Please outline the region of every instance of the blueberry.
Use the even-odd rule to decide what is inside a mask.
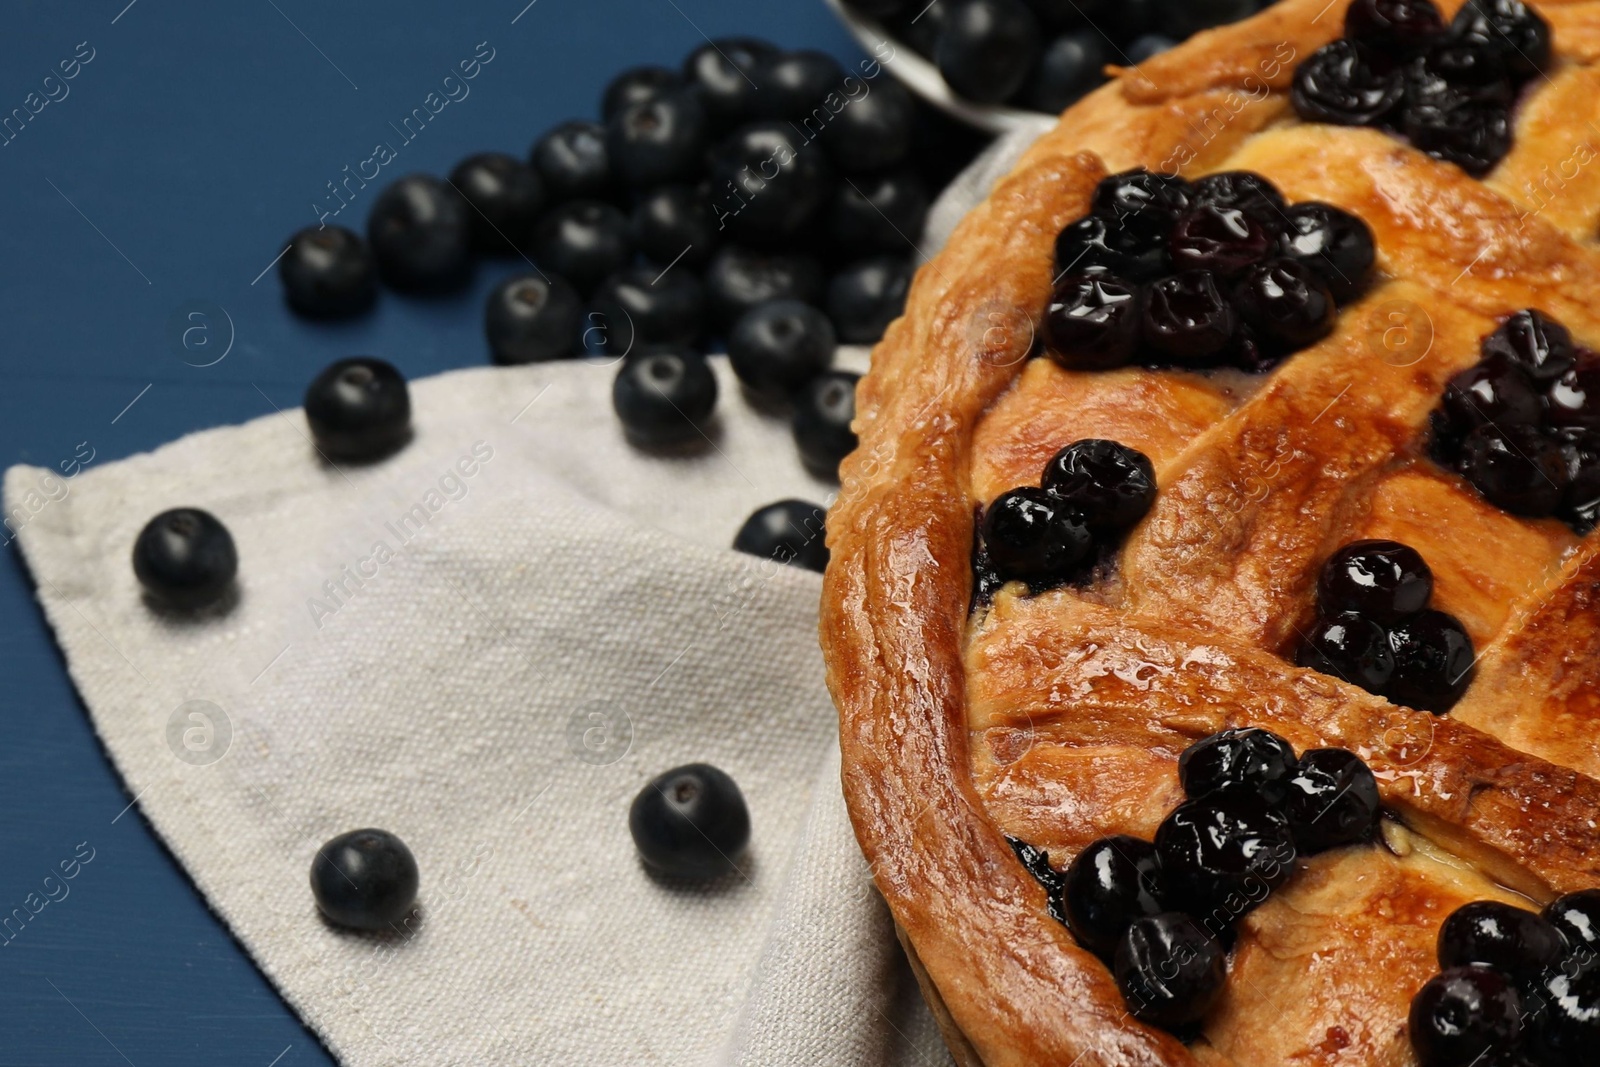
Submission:
[[[1296,69],[1291,91],[1291,100],[1299,116],[1306,121],[1355,126],[1375,125],[1397,107],[1403,97],[1403,76],[1400,70],[1382,63],[1352,40],[1340,38],[1318,49]]]
[[[1157,489],[1153,465],[1143,453],[1114,441],[1086,438],[1063,448],[1046,465],[1042,478],[1042,487],[1078,510],[1090,530],[1101,537],[1118,537],[1141,521],[1154,502]]]
[[[792,427],[801,460],[811,473],[822,479],[836,479],[839,463],[857,447],[857,436],[851,425],[855,416],[855,394],[860,375],[842,371],[827,371],[812,379],[797,395]]]
[[[761,304],[775,300],[793,300],[813,304],[819,304],[823,289],[822,265],[809,256],[758,250],[732,245],[720,249],[709,263],[704,280],[713,324],[718,329],[728,329],[747,311]]]
[[[1158,33],[1141,34],[1132,40],[1124,50],[1127,63],[1137,66],[1177,46],[1180,42],[1172,37]]]
[[[1108,0],[1025,0],[1043,27],[1050,31],[1077,30],[1107,17]]]
[[[1427,610],[1394,625],[1390,632],[1390,642],[1395,654],[1395,670],[1385,694],[1394,702],[1420,710],[1441,714],[1449,711],[1469,687],[1474,677],[1475,652],[1472,641],[1459,620],[1443,612]]]
[[[1308,856],[1333,848],[1367,842],[1375,835],[1380,812],[1380,797],[1376,779],[1367,764],[1352,752],[1336,748],[1311,749],[1303,754],[1289,777],[1287,797],[1284,806],[1299,855]]]
[[[1118,985],[1131,1014],[1143,1022],[1171,1029],[1185,1028],[1201,1022],[1218,1000],[1223,990],[1226,974],[1226,955],[1222,946],[1186,914],[1171,912],[1133,920],[1116,948],[1113,970]]]
[[[574,120],[558,125],[537,141],[531,151],[530,162],[543,181],[547,193],[553,201],[575,199],[605,199],[614,192],[614,181],[606,143],[606,127],[592,122]]]
[[[757,60],[752,76],[759,89],[752,100],[755,111],[760,118],[783,120],[826,122],[834,116],[822,109],[820,119],[818,113],[829,93],[841,91],[846,74],[834,58],[819,51],[807,49],[774,53]]]
[[[1503,354],[1495,354],[1456,374],[1446,385],[1442,398],[1442,407],[1458,432],[1463,434],[1480,425],[1511,426],[1534,426],[1542,421],[1544,406],[1535,385],[1521,366]]]
[[[887,19],[899,14],[906,9],[910,0],[845,0],[846,5],[853,10],[868,17],[876,19]]]
[[[1113,42],[1125,45],[1143,35],[1161,32],[1166,26],[1170,17],[1168,9],[1170,0],[1110,0],[1099,5],[1105,9],[1095,19],[1097,25],[1101,26]],[[1079,7],[1084,6],[1083,0],[1073,0]]]
[[[879,256],[860,261],[843,269],[829,281],[825,305],[840,339],[847,344],[871,344],[879,340],[890,324],[902,313],[912,280],[913,266],[903,257]]]
[[[741,790],[730,776],[714,766],[699,763],[673,768],[648,783],[633,800],[629,812],[629,829],[642,861],[653,870],[670,877],[701,880],[736,871],[737,862],[749,843],[751,828],[749,812]]]
[[[1469,0],[1458,12],[1450,27],[1450,35],[1458,40],[1487,44],[1500,52],[1510,74],[1519,79],[1528,79],[1548,67],[1552,56],[1550,28],[1543,18],[1520,0]]]
[[[1025,91],[1025,98],[1032,109],[1052,114],[1058,114],[1105,81],[1104,67],[1114,59],[1105,39],[1097,30],[1082,29],[1059,36],[1046,47]]]
[[[1593,1062],[1594,1050],[1600,1043],[1600,968],[1591,967],[1570,972],[1560,971],[1544,975],[1536,985],[1533,996],[1543,1007],[1535,1022],[1532,1046],[1538,1063],[1546,1067],[1584,1067]]]
[[[1587,889],[1567,894],[1555,900],[1545,907],[1540,914],[1564,937],[1568,956],[1574,958],[1585,957],[1590,963],[1600,958],[1600,889]]]
[[[396,450],[409,439],[411,431],[411,408],[406,380],[394,366],[377,358],[359,357],[335,361],[318,374],[307,387],[304,399],[304,412],[317,448],[329,458],[361,461],[379,458]]]
[[[337,925],[360,930],[384,930],[404,919],[414,907],[419,887],[419,870],[413,854],[401,839],[387,831],[369,828],[350,831],[331,839],[319,849],[310,869],[311,888],[318,907],[326,918]]]
[[[1139,232],[1097,215],[1091,215],[1066,226],[1058,236],[1055,247],[1055,272],[1057,276],[1105,271],[1132,282],[1149,281],[1166,273],[1169,269],[1165,231],[1152,237],[1141,236]]]
[[[1517,365],[1534,380],[1543,383],[1554,381],[1575,365],[1577,353],[1570,332],[1563,326],[1537,310],[1529,309],[1514,313],[1483,341],[1482,350],[1485,357],[1503,357]]]
[[[1266,224],[1240,208],[1209,204],[1194,207],[1179,217],[1172,230],[1168,245],[1169,256],[1175,270],[1206,270],[1221,278],[1232,277],[1274,255],[1278,247],[1275,235]]]
[[[916,103],[909,91],[893,79],[880,79],[871,83],[867,93],[854,99],[835,114],[823,129],[820,140],[839,169],[851,174],[872,171],[902,164],[911,149]]]
[[[1430,568],[1415,549],[1392,540],[1364,539],[1348,544],[1336,551],[1323,566],[1318,582],[1318,607],[1325,616],[1349,611],[1363,614],[1381,622],[1394,621],[1421,611],[1428,605],[1433,589],[1433,576]]]
[[[1216,931],[1225,928],[1261,903],[1292,874],[1297,854],[1287,818],[1260,799],[1231,790],[1196,800],[1187,800],[1171,812],[1156,832],[1155,844],[1160,856],[1167,902],[1182,908]]]
[[[293,235],[287,251],[279,261],[279,272],[287,302],[298,314],[315,318],[337,318],[358,314],[371,306],[377,294],[376,276],[372,254],[364,240],[351,230],[334,226],[306,228]]]
[[[1550,437],[1533,427],[1516,425],[1500,427],[1485,424],[1472,431],[1463,442],[1461,466],[1463,474],[1489,502],[1514,515],[1540,517],[1554,514],[1568,489],[1571,474],[1559,447]]]
[[[1021,0],[955,0],[940,31],[933,55],[943,79],[957,95],[982,104],[996,104],[1011,98],[1021,88],[1038,55],[1041,34],[1037,20]]]
[[[1412,1000],[1408,1025],[1412,1044],[1423,1067],[1466,1067],[1494,1048],[1512,1046],[1521,1036],[1522,999],[1505,975],[1486,967],[1470,966],[1447,970],[1427,982]]]
[[[1069,274],[1058,280],[1045,312],[1043,331],[1050,357],[1068,370],[1093,370],[1110,369],[1128,364],[1137,354],[1140,340],[1142,289],[1107,272],[1091,274]]]
[[[1143,248],[1153,243],[1165,245],[1179,218],[1192,205],[1192,187],[1180,177],[1136,169],[1110,176],[1099,182],[1093,195],[1091,214],[1105,220],[1115,230],[1123,231],[1122,246]]]
[[[612,79],[605,89],[602,100],[602,118],[608,122],[616,114],[631,105],[647,101],[672,92],[682,87],[684,83],[682,76],[676,71],[660,66],[641,66],[626,70]]]
[[[704,435],[701,425],[709,419],[716,405],[718,390],[716,378],[704,356],[696,352],[666,350],[637,354],[624,361],[613,386],[613,404],[629,441],[637,446],[646,447],[675,445],[702,440]]]
[[[718,232],[706,192],[688,185],[670,185],[642,193],[636,202],[630,221],[630,235],[635,246],[647,259],[663,268],[675,264],[697,270],[709,263],[718,243]]]
[[[209,512],[196,508],[177,508],[158,514],[140,531],[133,548],[132,563],[136,577],[149,596],[161,603],[180,609],[193,609],[217,600],[230,588],[237,573],[238,560],[234,541],[225,526]]]
[[[1406,108],[1401,115],[1400,129],[1412,142],[1415,147],[1438,159],[1455,164],[1474,177],[1483,177],[1509,152],[1513,137],[1509,109],[1500,106],[1468,104],[1448,109],[1424,106]]]
[[[1122,936],[1134,920],[1160,914],[1164,909],[1159,899],[1160,868],[1155,848],[1149,843],[1129,836],[1119,835],[1096,840],[1079,853],[1065,873],[1061,898],[1067,924],[1080,944],[1105,960],[1111,959]]]
[[[1566,950],[1562,936],[1553,925],[1536,913],[1498,901],[1476,901],[1460,907],[1445,920],[1438,934],[1437,953],[1440,967],[1446,969],[1473,964],[1485,965],[1512,976],[1532,978],[1557,964]]]
[[[1161,279],[1151,285],[1142,316],[1143,343],[1157,356],[1183,365],[1204,366],[1225,356],[1238,337],[1239,322],[1235,308],[1220,292],[1216,277],[1208,271],[1192,270]]]
[[[695,178],[699,175],[709,137],[709,121],[697,97],[685,89],[628,105],[611,117],[607,124],[607,152],[614,174],[624,184],[634,190]]]
[[[1269,180],[1258,174],[1246,171],[1229,171],[1215,173],[1201,178],[1193,183],[1191,197],[1193,208],[1210,207],[1239,209],[1276,232],[1284,223],[1287,205],[1282,193]]]
[[[589,325],[602,327],[607,351],[613,354],[641,351],[647,346],[691,346],[699,341],[704,331],[704,287],[691,271],[683,270],[658,271],[654,266],[627,266],[610,277],[595,291],[587,321]]]
[[[832,168],[823,151],[805,142],[795,128],[786,123],[763,122],[746,125],[713,146],[708,158],[713,210],[718,224],[736,238],[770,243],[794,239],[814,223],[827,205],[834,187]]]
[[[753,513],[739,530],[732,547],[737,551],[822,573],[826,568],[830,556],[825,541],[825,512],[817,505],[790,499],[767,505]]]
[[[1561,449],[1568,466],[1570,482],[1563,495],[1562,516],[1580,535],[1590,533],[1600,522],[1600,430],[1576,430],[1569,428],[1561,431],[1562,440]]]
[[[451,172],[449,182],[468,203],[473,246],[481,252],[492,253],[512,252],[526,245],[535,222],[544,205],[545,195],[542,180],[531,167],[504,153],[487,152],[474,155],[460,162]]]
[[[1394,674],[1395,660],[1388,632],[1378,623],[1360,614],[1344,612],[1319,619],[1297,654],[1297,665],[1347,681],[1379,696],[1385,693]]]
[[[758,396],[773,400],[787,398],[829,367],[837,342],[831,323],[821,311],[797,301],[781,300],[759,305],[742,315],[728,335],[727,345],[730,364],[742,383]]]
[[[1279,258],[1255,265],[1247,270],[1233,290],[1233,302],[1258,343],[1271,355],[1286,355],[1311,346],[1331,333],[1337,317],[1337,303],[1327,283],[1309,268],[1294,260]]]
[[[1547,420],[1551,425],[1592,431],[1600,429],[1600,359],[1588,358],[1569,369],[1551,383],[1545,395],[1545,407]]]
[[[1178,766],[1180,782],[1188,799],[1199,799],[1226,790],[1239,790],[1274,807],[1281,805],[1287,797],[1290,779],[1298,767],[1293,747],[1281,737],[1265,729],[1248,727],[1224,730],[1189,746],[1180,756]]]
[[[1238,21],[1255,13],[1256,7],[1254,0],[1182,0],[1168,5],[1173,17],[1170,29],[1179,36],[1185,37],[1206,29]]]
[[[634,256],[627,220],[618,209],[608,203],[592,200],[573,200],[556,207],[540,221],[534,232],[532,246],[534,257],[542,269],[562,275],[582,294],[590,293],[600,281],[629,263]]]
[[[1078,510],[1046,490],[1023,486],[1003,494],[989,505],[983,516],[983,541],[988,557],[1003,579],[1024,581],[1036,586],[1056,584],[1068,578],[1089,553],[1093,539]]]
[[[1391,57],[1402,58],[1414,55],[1439,38],[1445,29],[1441,14],[1432,0],[1354,0],[1347,9],[1345,20],[1345,37]]]
[[[894,30],[916,53],[931,61],[935,59],[938,40],[950,13],[960,0],[930,0],[925,7],[910,8],[899,13],[893,20]]]
[[[1407,64],[1405,72],[1405,108],[1410,109],[1426,108],[1444,110],[1470,104],[1488,104],[1506,108],[1513,102],[1514,88],[1510,81],[1500,52],[1485,44],[1467,41],[1445,39],[1434,43]]]
[[[713,123],[723,127],[729,127],[754,117],[754,102],[758,92],[754,77],[759,61],[776,53],[777,49],[767,42],[751,38],[720,38],[709,42],[693,51],[685,60],[684,75],[687,84],[696,92]]]
[[[908,252],[920,239],[930,205],[930,198],[924,183],[913,171],[903,170],[862,176],[840,183],[829,210],[828,235],[835,249],[846,255],[855,256]]]
[[[1361,294],[1369,281],[1375,261],[1375,241],[1371,230],[1363,220],[1338,208],[1318,202],[1306,202],[1287,208],[1280,234],[1281,254],[1302,264],[1321,276],[1339,302],[1346,302]]]
[[[378,195],[368,219],[368,239],[380,274],[387,283],[399,289],[418,291],[444,291],[460,287],[468,279],[472,263],[470,209],[455,190],[432,176],[418,174],[400,178]]]
[[[501,364],[521,364],[564,358],[575,354],[580,336],[583,308],[581,299],[573,288],[558,276],[527,274],[508,278],[491,292],[485,310],[485,331],[494,362]]]

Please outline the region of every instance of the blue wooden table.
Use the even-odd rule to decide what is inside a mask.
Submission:
[[[707,37],[748,32],[853,58],[857,51],[818,0],[753,5],[727,0],[345,0],[334,4],[297,0],[90,0],[84,3],[11,0],[0,41],[0,460],[50,466],[68,474],[150,448],[192,431],[295,406],[313,371],[348,353],[381,354],[413,377],[486,361],[479,317],[486,292],[511,264],[481,270],[471,291],[439,301],[384,297],[376,314],[351,326],[307,326],[285,311],[272,263],[290,232],[320,217],[361,229],[378,184],[345,183],[383,141],[398,148],[378,183],[415,170],[442,174],[472,150],[524,152],[539,133],[563,118],[595,115],[604,83],[626,65],[675,62]],[[32,597],[31,582],[13,545],[0,569],[0,919],[0,1065],[242,1065],[296,1067],[334,1062],[278,998],[143,821],[100,747]],[[396,129],[431,97],[448,102],[405,139]],[[492,56],[469,83],[445,80],[473,56]]]

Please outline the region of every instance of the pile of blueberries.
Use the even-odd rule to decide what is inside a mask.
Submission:
[[[1269,6],[1276,0],[931,0],[845,0],[850,8],[882,22],[889,31],[936,64],[947,85],[958,95],[977,104],[1002,104],[1056,115],[1105,80],[1104,67],[1110,65],[1136,65],[1176,45],[1180,39],[1207,28],[1237,21]]]
[[[1370,539],[1350,543],[1333,554],[1325,564],[1318,582],[1318,620],[1297,654],[1297,664],[1341,679],[1400,705],[1437,714],[1448,713],[1473,681],[1475,660],[1473,642],[1457,618],[1429,607],[1433,591],[1433,573],[1417,550],[1394,541]]]
[[[1447,27],[1432,0],[1355,0],[1347,10],[1343,37],[1319,49],[1298,68],[1290,96],[1299,115],[1307,121],[1379,128],[1408,139],[1416,148],[1479,177],[1488,172],[1506,155],[1512,144],[1511,111],[1523,87],[1547,67],[1551,58],[1550,28],[1541,16],[1519,0],[1469,0]]]
[[[1052,914],[1067,925],[1081,945],[1109,965],[1133,1016],[1187,1037],[1201,1023],[1222,992],[1235,924],[1291,877],[1298,858],[1374,840],[1381,808],[1376,778],[1359,756],[1338,748],[1311,749],[1297,758],[1288,741],[1262,728],[1227,729],[1189,747],[1179,758],[1179,777],[1187,798],[1161,824],[1152,843],[1122,834],[1097,840],[1082,851],[1063,874],[1050,867],[1047,854],[1019,841],[1011,842],[1023,863],[1047,890]]]
[[[1259,373],[1326,336],[1333,328],[1339,304],[1354,299],[1368,283],[1376,256],[1373,235],[1362,219],[1330,205],[1311,201],[1290,206],[1270,180],[1251,172],[1222,172],[1190,182],[1179,176],[1136,170],[1103,179],[1094,193],[1090,214],[1062,229],[1055,246],[1056,284],[1044,314],[1042,334],[1050,357],[1071,370],[1100,370],[1136,363],[1196,369],[1231,367]]]
[[[1582,535],[1600,523],[1600,354],[1575,344],[1567,329],[1538,310],[1518,310],[1482,342],[1480,362],[1452,378],[1432,416],[1432,454],[1440,464],[1465,476],[1491,504],[1518,516],[1560,518]]]
[[[1412,1044],[1423,1067],[1577,1067],[1593,1063],[1600,1041],[1600,890],[1590,889],[1562,896],[1537,913],[1498,901],[1475,901],[1456,910],[1440,928],[1436,952],[1442,972],[1425,984],[1412,1000],[1408,1026]]]

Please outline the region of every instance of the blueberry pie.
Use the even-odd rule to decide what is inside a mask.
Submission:
[[[962,1067],[1016,1065],[1569,1064],[1600,1048],[1600,548],[1600,72],[1600,1],[1287,0],[1128,69],[1062,116],[919,274],[856,392],[853,450],[831,514],[821,636],[841,725],[845,793],[857,835],[952,1052]]]

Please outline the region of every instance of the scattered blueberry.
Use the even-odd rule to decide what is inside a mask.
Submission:
[[[1183,0],[1167,5],[1172,19],[1170,29],[1179,36],[1186,37],[1203,29],[1235,22],[1255,13],[1257,9],[1255,0]]]
[[[834,247],[847,255],[860,256],[893,253],[903,254],[915,247],[921,236],[930,205],[930,198],[925,185],[913,171],[900,170],[860,176],[841,183],[835,192],[828,216],[828,233]]]
[[[730,331],[727,342],[730,365],[742,383],[757,395],[770,400],[784,400],[828,368],[834,355],[836,340],[831,322],[821,311],[797,301],[781,300],[759,305],[744,314]]]
[[[1226,927],[1259,904],[1292,874],[1297,854],[1288,819],[1261,799],[1235,791],[1225,791],[1197,800],[1187,800],[1167,816],[1156,833],[1155,844],[1160,857],[1167,902],[1205,921],[1219,920]]]
[[[1057,37],[1044,50],[1025,93],[1028,104],[1035,110],[1057,115],[1105,80],[1104,67],[1115,60],[1104,36],[1094,29],[1084,28]],[[1143,61],[1130,57],[1130,61],[1136,63]]]
[[[821,264],[809,256],[752,249],[730,244],[719,250],[708,265],[705,277],[706,293],[714,327],[725,330],[747,311],[761,304],[776,300],[794,300],[811,304],[819,304],[823,289],[823,276]]]
[[[913,267],[905,258],[879,256],[860,261],[847,267],[834,276],[827,285],[826,308],[840,339],[847,344],[870,344],[879,340],[892,322],[902,314],[912,280]]]
[[[977,103],[995,104],[1006,100],[1021,88],[1038,54],[1040,35],[1038,22],[1022,0],[954,0],[938,36],[934,58],[940,72],[953,92]]]
[[[1180,756],[1178,764],[1179,780],[1188,798],[1199,799],[1221,792],[1237,790],[1275,806],[1282,804],[1288,795],[1289,782],[1299,766],[1293,748],[1281,737],[1265,729],[1248,727],[1221,731],[1188,747]]]
[[[1420,710],[1441,714],[1450,710],[1470,686],[1474,676],[1475,653],[1472,641],[1460,621],[1444,612],[1425,610],[1394,625],[1390,632],[1390,643],[1395,655],[1394,673],[1385,694],[1394,702]]]
[[[1522,1001],[1507,977],[1487,967],[1469,966],[1448,970],[1430,980],[1412,1000],[1408,1025],[1411,1041],[1423,1067],[1465,1067],[1494,1048],[1514,1045],[1521,1033]]]
[[[640,66],[623,71],[608,84],[602,97],[602,119],[608,121],[616,114],[631,105],[647,101],[681,88],[684,84],[682,76],[676,71],[660,66]]]
[[[207,511],[188,507],[169,510],[156,516],[142,529],[133,546],[132,563],[136,578],[152,598],[169,606],[186,610],[202,606],[220,598],[232,584],[237,573],[238,559],[234,541],[225,526]]]
[[[761,57],[756,62],[752,77],[758,87],[752,101],[756,114],[762,118],[817,124],[833,119],[832,113],[823,109],[820,120],[817,114],[829,92],[842,92],[845,74],[836,59],[820,51],[805,49],[779,52]]]
[[[1421,611],[1428,605],[1433,591],[1432,571],[1416,550],[1395,541],[1367,539],[1353,542],[1336,551],[1324,565],[1319,579],[1318,600],[1320,611],[1329,615],[1345,612],[1361,613],[1381,622],[1394,621]]]
[[[608,152],[605,127],[589,121],[569,121],[552,129],[536,142],[531,152],[530,162],[543,181],[547,193],[555,201],[574,199],[605,199],[615,191]]]
[[[505,153],[489,152],[471,156],[459,163],[450,173],[449,183],[467,200],[473,245],[479,251],[487,253],[512,252],[526,245],[545,198],[542,180],[530,166]]]
[[[1376,779],[1367,764],[1352,752],[1335,747],[1303,752],[1288,781],[1288,794],[1284,805],[1299,854],[1305,856],[1335,848],[1370,841],[1375,833],[1380,812],[1380,798]]]
[[[1338,208],[1318,202],[1305,202],[1286,209],[1280,239],[1281,255],[1301,263],[1322,277],[1338,301],[1346,302],[1361,294],[1369,281],[1375,261],[1375,241],[1371,230],[1363,220]]]
[[[728,128],[754,116],[754,97],[759,93],[754,77],[760,60],[775,53],[777,49],[767,42],[750,38],[720,38],[706,43],[687,56],[683,69],[686,82],[699,96],[702,104],[715,124]]]
[[[1066,921],[1079,943],[1103,959],[1110,961],[1122,936],[1134,920],[1157,915],[1165,910],[1159,899],[1159,862],[1153,844],[1129,836],[1119,835],[1096,840],[1079,853],[1065,873],[1061,898]]]
[[[376,275],[372,254],[364,240],[351,230],[334,226],[302,229],[291,238],[288,249],[279,262],[279,272],[287,302],[299,314],[315,318],[337,318],[358,314],[371,306],[377,293]]]
[[[647,866],[669,877],[702,880],[737,870],[737,862],[749,843],[751,827],[747,805],[736,783],[724,772],[708,764],[690,764],[670,770],[648,783],[629,806],[629,829],[641,858]]]
[[[558,276],[528,274],[508,278],[491,292],[485,310],[485,331],[494,362],[502,364],[520,364],[564,358],[575,354],[580,335],[583,310],[582,301],[574,289]]]
[[[1115,953],[1114,976],[1131,1013],[1141,1021],[1171,1029],[1185,1028],[1201,1021],[1220,997],[1226,976],[1225,949],[1186,914],[1170,912],[1134,920],[1121,938]]]
[[[716,379],[704,356],[692,351],[666,350],[637,354],[624,361],[613,386],[613,404],[629,441],[640,447],[670,446],[704,439],[702,424],[710,417],[715,407],[718,391]]]
[[[1137,66],[1177,46],[1178,40],[1163,34],[1151,33],[1141,35],[1133,40],[1125,50],[1126,59],[1129,64]]]
[[[614,114],[607,123],[607,154],[613,171],[620,181],[631,188],[647,188],[669,183],[690,180],[699,174],[709,137],[710,123],[697,97],[687,90],[677,90],[630,104]]]
[[[375,201],[368,219],[368,238],[379,273],[387,283],[396,288],[417,291],[445,291],[460,287],[470,276],[472,227],[468,215],[471,209],[453,188],[432,176],[419,174],[400,178],[384,190]]]
[[[311,888],[318,907],[326,918],[337,925],[360,930],[384,930],[404,919],[414,907],[419,887],[419,871],[414,855],[399,837],[379,829],[359,829],[342,834],[326,842],[318,851],[310,869]]]
[[[1297,656],[1297,665],[1339,678],[1377,695],[1385,692],[1394,674],[1395,660],[1388,633],[1380,624],[1360,614],[1343,612],[1319,619]]]
[[[1068,577],[1089,552],[1093,538],[1077,510],[1044,489],[1022,487],[1003,494],[985,509],[982,529],[984,546],[990,560],[1004,579],[1025,581],[1033,585],[1054,584]]]
[[[645,346],[692,346],[701,339],[704,321],[704,292],[700,281],[688,270],[673,270],[663,273],[653,266],[634,265],[623,268],[600,285],[591,301],[592,311],[587,321],[590,326],[600,326],[605,334],[605,348],[609,353],[620,354],[643,350]]]
[[[1045,313],[1043,332],[1050,357],[1068,370],[1102,370],[1123,366],[1131,362],[1138,353],[1141,334],[1142,290],[1107,272],[1063,275],[1057,282]]]
[[[673,264],[699,270],[707,264],[715,251],[719,238],[708,195],[704,191],[688,185],[668,185],[641,194],[634,207],[630,222],[630,235],[635,246],[647,259],[664,269]]]
[[[797,394],[792,427],[803,464],[817,477],[836,480],[839,463],[857,447],[857,436],[852,427],[855,415],[855,392],[860,375],[843,371],[826,371],[816,377]]]
[[[1063,448],[1046,465],[1042,478],[1042,488],[1078,511],[1091,532],[1102,538],[1118,538],[1140,522],[1154,503],[1157,489],[1153,464],[1143,453],[1115,441],[1087,438]]]
[[[382,360],[365,356],[335,361],[318,374],[307,387],[304,399],[305,415],[317,448],[330,459],[362,461],[375,459],[395,451],[409,439],[411,430],[411,407],[406,380],[394,366]]]
[[[834,174],[825,154],[807,146],[793,125],[777,122],[760,122],[746,125],[713,146],[708,157],[712,204],[717,223],[736,238],[767,243],[793,239],[815,222],[828,203],[834,186]]]
[[[821,141],[837,167],[850,174],[874,171],[903,164],[911,148],[916,104],[909,91],[897,81],[881,78],[871,84],[870,92],[855,98],[835,115],[822,131]]]
[[[1557,964],[1566,950],[1561,933],[1539,914],[1498,901],[1476,901],[1460,907],[1446,919],[1439,932],[1437,946],[1440,968],[1448,969],[1473,964],[1481,964],[1513,976],[1532,978]]]
[[[600,281],[629,263],[634,255],[626,217],[615,206],[596,200],[572,200],[560,205],[545,215],[534,231],[532,246],[534,257],[542,269],[562,275],[582,294],[590,293]]]
[[[737,551],[822,573],[830,559],[825,539],[825,513],[819,506],[797,500],[783,500],[759,509],[748,518],[735,537],[732,547]]]

